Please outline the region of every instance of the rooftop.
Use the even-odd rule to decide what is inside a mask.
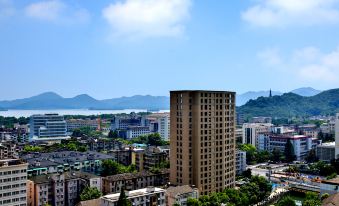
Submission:
[[[102,178],[111,181],[117,181],[133,179],[141,177],[151,176],[154,175],[158,175],[146,170],[141,172],[135,173],[128,173],[120,174],[109,176]],[[169,174],[170,172],[170,170],[168,169],[162,169],[159,174]]]
[[[44,167],[45,167],[64,164],[72,164],[76,162],[83,162],[89,160],[97,160],[112,159],[113,157],[109,155],[101,153],[90,151],[86,152],[64,151],[60,152],[42,153],[33,153],[27,154],[22,156],[22,159],[26,160],[29,164],[29,168]],[[36,163],[40,164],[38,165],[40,166],[36,166]]]
[[[146,195],[152,193],[158,193],[165,192],[165,190],[160,188],[154,187],[148,187],[150,188],[146,188],[125,192],[128,199],[129,198],[134,198],[140,196]],[[114,194],[110,194],[102,197],[100,198],[110,201],[114,201],[112,202],[118,201],[120,194],[121,193],[116,193]]]
[[[195,92],[210,93],[230,93],[235,94],[235,92],[229,91],[221,91],[205,90],[172,90],[174,91],[170,91],[170,93],[174,93],[189,92]]]
[[[326,142],[328,143],[323,143],[320,145],[317,146],[319,147],[335,147],[335,142]]]
[[[63,176],[65,180],[78,179],[78,178],[82,179],[86,179],[87,180],[93,178],[97,178],[98,176],[89,173],[83,172],[66,172],[62,174],[58,174],[40,175],[28,178],[36,184],[47,183],[54,177]]]
[[[166,192],[170,196],[174,197],[178,195],[189,193],[193,192],[193,189],[188,185],[182,185],[184,186],[170,187],[168,188]]]

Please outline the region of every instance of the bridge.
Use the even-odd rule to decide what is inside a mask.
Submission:
[[[311,185],[303,183],[291,182],[290,181],[289,188],[287,188],[291,191],[302,192],[304,193],[309,192],[313,192],[320,193],[320,186]]]

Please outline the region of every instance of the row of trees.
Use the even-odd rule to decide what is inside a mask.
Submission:
[[[261,201],[267,198],[271,192],[272,188],[271,184],[263,177],[256,176],[252,176],[249,181],[249,182],[241,186],[239,190],[234,189],[232,188],[226,189],[222,192],[217,193],[213,193],[207,196],[202,196],[198,199],[189,199],[187,206],[218,206],[222,204],[232,205],[233,206],[237,206],[252,205]]]
[[[29,122],[29,118],[23,117],[18,118],[14,117],[6,117],[0,116],[0,126],[2,125],[6,127],[7,128],[13,128],[14,124],[19,123],[21,125],[28,124]]]
[[[151,133],[153,134],[139,136],[130,140],[123,140],[126,144],[133,144],[135,143],[140,144],[144,144],[154,146],[160,146],[169,145],[169,142],[162,139],[159,133]],[[113,139],[122,140],[116,131],[113,131],[111,130],[108,135],[108,138]]]

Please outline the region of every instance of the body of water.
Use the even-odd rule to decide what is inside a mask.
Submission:
[[[110,114],[114,114],[125,113],[130,114],[128,113],[134,112],[138,113],[139,112],[147,112],[147,110],[137,109],[114,110],[98,110],[78,109],[63,109],[57,110],[59,109],[55,110],[16,110],[0,111],[0,116],[9,117],[28,117],[34,114],[59,113],[57,114],[62,115],[89,115]],[[164,112],[169,112],[169,110],[160,110],[159,112],[163,113]]]

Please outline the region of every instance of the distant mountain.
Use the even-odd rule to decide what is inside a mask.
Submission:
[[[144,96],[140,95],[129,97],[125,97],[103,100],[97,100],[90,96],[86,94],[79,95],[72,98],[64,98],[57,94],[52,92],[47,92],[39,95],[28,98],[20,99],[9,101],[0,101],[0,108],[7,109],[149,109],[153,110],[158,109],[169,109],[169,97],[161,96],[149,96],[151,95]]]
[[[250,100],[254,100],[258,98],[259,97],[268,97],[270,91],[268,90],[266,91],[251,91],[241,94],[237,95],[237,103],[236,101],[237,106],[241,106],[248,102]],[[313,96],[318,94],[322,91],[309,87],[303,87],[301,88],[300,88],[290,91],[292,93],[307,97]],[[273,96],[278,95],[282,95],[283,93],[284,92],[276,91],[272,91],[272,94]]]
[[[270,92],[269,90],[267,91],[251,91],[241,94],[237,95],[236,99],[236,103],[238,107],[239,106],[243,105],[248,102],[248,101],[252,99],[253,100],[258,98],[259,97],[268,97]],[[272,95],[280,95],[284,93],[277,91],[272,91]]]
[[[240,107],[239,106],[237,111],[251,117],[256,116],[286,117],[305,116],[311,116],[325,114],[333,114],[339,111],[339,89],[332,89],[320,93],[314,96],[309,97],[305,97],[292,93],[287,93],[280,96],[266,97],[260,97],[255,100],[251,100],[244,105]]]
[[[291,91],[291,93],[297,94],[301,96],[305,96],[307,97],[316,95],[322,92],[319,90],[317,90],[311,87],[301,87],[303,88],[299,88]]]

